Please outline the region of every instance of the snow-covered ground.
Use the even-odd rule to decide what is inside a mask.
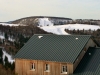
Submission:
[[[16,40],[9,37],[8,40],[14,42]]]
[[[1,24],[5,26],[8,26],[6,25],[11,26],[19,26],[19,24],[12,24],[4,23],[0,23]]]
[[[53,26],[53,23],[51,21],[50,22],[48,18],[40,18],[38,19],[39,23],[39,26]]]
[[[0,39],[3,39],[6,38],[2,35],[0,35]]]
[[[42,29],[47,32],[52,32],[50,33],[61,35],[61,34],[70,35],[63,30],[66,28],[59,26],[45,26],[43,27],[39,27]]]
[[[0,23],[1,25],[6,26],[25,26],[27,25],[19,24],[14,24],[4,23]]]
[[[8,40],[14,42],[16,40],[9,37]],[[4,39],[6,38],[2,35],[0,35],[0,39]]]
[[[77,30],[77,29],[81,30],[85,29],[83,30],[90,30],[88,29],[95,30],[100,29],[100,26],[94,25],[82,24],[69,24],[67,25],[63,25],[63,27],[67,28],[65,29],[73,30],[73,29]]]
[[[100,29],[100,26],[94,25],[80,24],[70,24],[66,25],[61,25],[51,26],[47,26],[39,27],[45,31],[49,32],[60,35],[69,35],[69,34],[65,32],[65,29],[73,30],[73,29],[77,30],[77,29],[81,30],[85,29],[83,30],[90,30],[88,29],[95,30]]]
[[[8,57],[8,61],[11,63],[15,62],[15,60],[11,58],[13,57],[6,52],[7,51],[2,50],[3,52],[3,62],[5,58],[6,55]],[[4,63],[5,63],[5,62],[4,61]]]
[[[83,29],[86,30],[90,30],[88,29],[95,30],[96,30],[100,28],[99,26],[95,25],[79,24],[74,24],[60,25],[56,25],[55,27],[51,21],[50,22],[48,18],[40,18],[39,21],[39,26],[37,27],[39,27],[45,31],[50,32],[54,34],[63,35],[70,35],[64,31],[66,30],[64,29],[74,30],[72,29],[78,30],[76,29],[83,30]]]

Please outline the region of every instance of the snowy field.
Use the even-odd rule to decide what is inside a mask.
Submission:
[[[4,23],[0,23],[1,25],[6,26],[25,26],[27,25],[19,24],[12,24]]]
[[[40,18],[39,21],[39,26],[37,27],[39,27],[45,31],[50,32],[54,34],[63,35],[71,35],[67,33],[66,34],[65,29],[74,30],[72,29],[79,30],[77,29],[82,30],[84,29],[85,30],[90,30],[88,29],[95,30],[100,29],[100,26],[94,25],[80,24],[72,24],[62,25],[58,25],[54,26],[54,24],[47,18]]]
[[[38,19],[39,25],[40,26],[53,26],[53,23],[51,21],[50,22],[48,18],[40,18]]]
[[[0,23],[1,24],[4,26],[8,26],[6,25],[13,26],[20,26],[17,24],[12,24],[4,23]]]
[[[69,34],[65,32],[65,29],[73,30],[73,29],[77,30],[77,29],[81,30],[85,29],[83,30],[90,30],[88,29],[95,30],[100,29],[100,26],[94,25],[80,24],[70,24],[66,25],[62,25],[52,26],[47,26],[39,27],[45,31],[49,32],[60,35],[69,35]]]

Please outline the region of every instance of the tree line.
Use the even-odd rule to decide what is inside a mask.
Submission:
[[[100,29],[94,30],[88,29],[90,30],[84,30],[86,29],[81,30],[77,29],[78,30],[72,29],[74,30],[65,29],[66,32],[73,35],[91,35],[93,39],[97,44],[99,47],[100,45]]]

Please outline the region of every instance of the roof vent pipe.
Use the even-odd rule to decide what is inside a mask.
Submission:
[[[43,37],[44,36],[38,36],[39,39]]]
[[[77,40],[78,40],[78,38],[74,38]]]

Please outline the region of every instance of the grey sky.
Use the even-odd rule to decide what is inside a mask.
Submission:
[[[9,21],[14,20],[25,17],[34,16],[50,16],[63,17],[75,19],[80,19],[78,18],[85,19],[100,19],[100,0],[0,0],[0,22],[5,21]]]

